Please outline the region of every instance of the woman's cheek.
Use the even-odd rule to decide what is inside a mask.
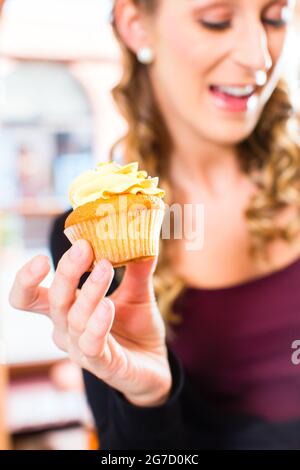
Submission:
[[[280,34],[272,35],[269,36],[268,41],[268,47],[273,63],[274,67],[281,58],[285,50],[285,48],[287,41],[287,33],[288,32],[284,31]]]

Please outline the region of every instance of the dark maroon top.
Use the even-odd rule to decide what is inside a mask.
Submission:
[[[245,413],[262,417],[268,420],[286,420],[300,417],[300,367],[292,364],[292,343],[296,340],[300,340],[300,258],[287,267],[260,278],[231,287],[216,289],[200,289],[188,288],[175,305],[175,311],[183,313],[181,325],[173,327],[176,336],[171,342],[172,349],[180,359],[189,378],[204,398],[226,411]]]

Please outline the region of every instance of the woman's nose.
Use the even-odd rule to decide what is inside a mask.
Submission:
[[[260,71],[269,71],[273,64],[272,59],[268,47],[267,35],[263,26],[260,22],[259,24],[248,24],[243,30],[237,39],[235,46],[234,44],[233,58],[235,62],[255,72]]]

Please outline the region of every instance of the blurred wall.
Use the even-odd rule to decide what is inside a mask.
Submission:
[[[21,1],[9,3],[3,8],[2,23],[0,34],[0,52],[2,59],[2,71],[11,69],[16,61],[46,61],[67,64],[71,72],[80,83],[90,101],[94,116],[95,155],[98,160],[108,155],[111,146],[124,131],[126,127],[124,122],[117,112],[110,94],[110,90],[118,81],[121,71],[119,60],[119,48],[113,36],[110,24],[103,17],[103,2],[99,0],[72,0],[72,7],[69,14],[63,14],[63,5],[69,8],[70,0],[52,0],[49,4],[49,11],[44,7],[48,2],[35,0]],[[32,8],[23,9],[26,4]]]

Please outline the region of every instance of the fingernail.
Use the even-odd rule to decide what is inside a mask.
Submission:
[[[96,266],[92,272],[90,276],[91,277],[91,281],[96,283],[100,282],[105,274],[108,270],[108,262],[105,260],[101,260]]]
[[[44,270],[46,266],[46,259],[44,258],[39,257],[34,259],[30,266],[30,272],[31,270],[32,274],[37,275],[41,274]]]
[[[70,251],[70,257],[72,261],[75,261],[79,259],[77,258],[80,258],[83,252],[82,245],[81,241],[77,242],[72,246],[72,247]]]

